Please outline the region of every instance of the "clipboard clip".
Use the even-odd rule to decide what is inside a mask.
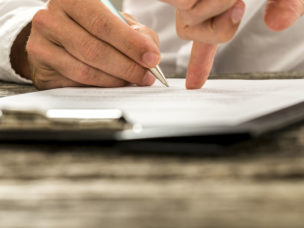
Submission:
[[[95,130],[104,130],[119,131],[131,129],[133,128],[133,124],[129,123],[124,116],[122,111],[117,109],[80,109],[82,110],[74,109],[52,109],[44,111],[38,110],[18,110],[9,108],[5,108],[0,111],[0,131],[11,130],[15,131],[18,130],[51,130],[60,131]]]

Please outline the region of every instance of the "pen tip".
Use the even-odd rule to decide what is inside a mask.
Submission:
[[[161,71],[162,77],[160,81],[165,85],[165,86],[169,88],[170,87],[168,82],[166,78],[162,72]]]
[[[169,87],[168,81],[167,81],[165,76],[163,72],[162,71],[159,66],[155,66],[157,67],[150,69],[150,70],[155,76],[159,81],[167,87]]]
[[[160,82],[164,85],[169,88],[170,87],[168,82],[165,77],[164,75],[163,77],[159,78]]]

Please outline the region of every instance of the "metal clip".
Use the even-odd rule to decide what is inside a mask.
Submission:
[[[60,109],[54,109],[45,111],[35,110],[25,110],[3,109],[0,113],[0,130],[41,130],[45,129],[56,130],[117,130],[123,130],[132,128],[132,125],[125,119],[121,110],[115,109],[106,109],[102,110],[98,109],[86,110],[66,109],[68,110]]]

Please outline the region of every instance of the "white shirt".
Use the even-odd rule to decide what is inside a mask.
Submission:
[[[271,32],[266,27],[263,20],[264,8],[265,1],[259,0],[245,0],[247,8],[243,21],[234,40],[219,47],[212,72],[219,73],[235,73],[254,72],[277,71],[304,71],[304,29],[304,20],[300,19],[289,29],[280,33]],[[161,41],[162,61],[162,68],[167,73],[185,74],[191,49],[191,42],[181,40],[176,36],[175,27],[175,10],[166,4],[153,0],[124,0],[124,9],[136,17],[140,22],[149,26],[153,29],[158,32]],[[44,0],[0,0],[0,79],[8,81],[19,82],[29,82],[15,73],[11,66],[9,56],[12,45],[17,36],[24,26],[30,22],[34,14],[40,9],[45,7]]]
[[[17,36],[26,25],[32,20],[33,16],[37,11],[45,6],[44,2],[40,0],[0,0],[0,79],[2,80],[16,82],[30,82],[15,73],[11,66],[10,57],[11,48]]]
[[[292,27],[285,31],[279,33],[270,31],[266,26],[264,22],[264,12],[266,0],[244,0],[246,4],[246,11],[241,25],[235,38],[230,42],[226,44],[220,45],[215,60],[213,71],[215,73],[235,73],[258,72],[289,71],[304,71],[304,18],[299,19]],[[176,37],[175,26],[175,10],[166,4],[155,0],[125,0],[124,5],[125,9],[142,23],[147,25],[159,33],[161,44],[161,50],[163,54],[162,67],[166,72],[173,73],[184,74],[186,71],[192,44],[191,42],[183,41]]]

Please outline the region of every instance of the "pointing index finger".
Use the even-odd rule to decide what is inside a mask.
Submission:
[[[208,78],[212,68],[217,48],[217,45],[211,44],[202,43],[198,42],[194,42],[193,44],[191,56],[188,68],[186,84],[187,89],[200,89],[205,83]]]

